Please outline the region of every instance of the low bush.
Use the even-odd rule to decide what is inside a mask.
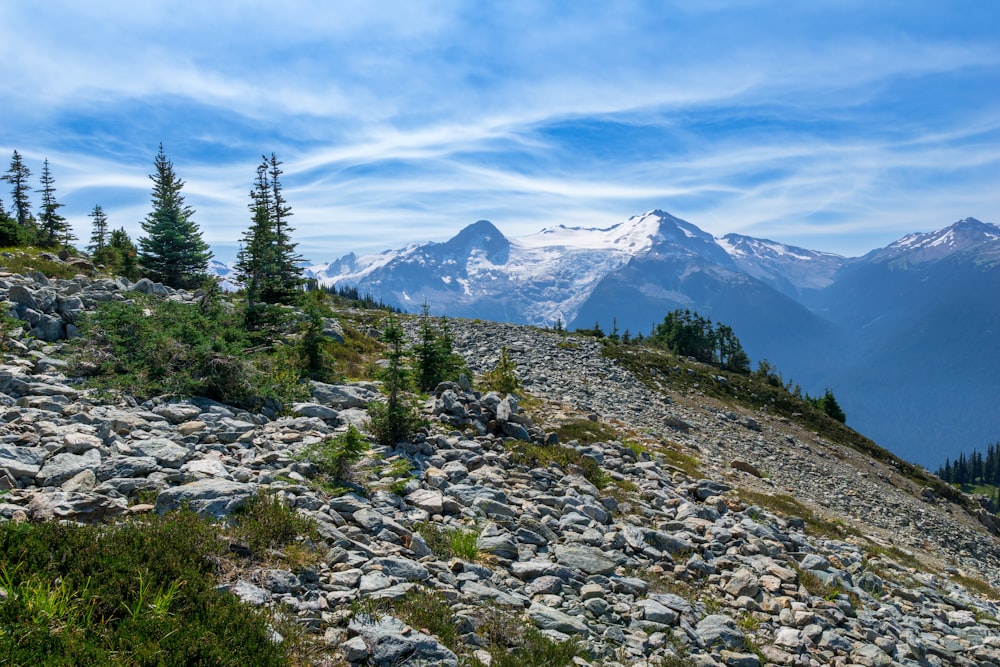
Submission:
[[[518,441],[512,445],[513,460],[517,463],[531,467],[542,467],[553,463],[563,468],[574,466],[578,467],[582,475],[592,484],[599,489],[603,489],[611,483],[611,478],[592,457],[587,456],[573,448],[562,444],[542,445]]]
[[[74,341],[74,371],[86,377],[97,387],[123,391],[141,399],[164,395],[201,395],[231,404],[257,407],[265,397],[287,402],[305,399],[306,386],[300,382],[301,369],[293,353],[280,346],[260,345],[245,328],[241,309],[219,298],[211,298],[196,304],[136,296],[132,301],[102,303],[94,312],[87,313],[81,320],[83,335]]]
[[[240,602],[236,595],[217,589],[213,575],[218,561],[225,556],[225,541],[220,539],[220,528],[187,511],[100,527],[56,523],[0,525],[0,582],[7,595],[0,597],[0,665],[124,666],[189,664],[240,667],[247,665],[289,665],[292,647],[274,642],[268,616]]]
[[[337,488],[347,481],[351,467],[355,463],[370,449],[370,445],[364,437],[353,425],[349,425],[346,432],[337,436],[306,447],[300,453],[298,458],[314,465],[318,474],[320,484],[332,490]]]

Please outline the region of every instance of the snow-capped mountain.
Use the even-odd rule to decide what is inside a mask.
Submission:
[[[766,239],[762,239],[731,233],[716,240],[729,254],[738,267],[749,275],[794,298],[800,298],[805,291],[822,289],[830,285],[850,260],[840,255],[790,246]]]
[[[892,262],[913,265],[939,261],[958,254],[967,253],[995,255],[1000,247],[1000,227],[970,217],[958,221],[947,227],[933,232],[909,234],[886,247],[870,253],[864,258],[871,262],[885,263]]]
[[[664,258],[704,256],[708,261],[734,267],[726,254],[708,234],[693,225],[661,211],[653,211],[603,229],[557,226],[517,239],[508,239],[491,223],[485,220],[474,223],[446,242],[415,245],[364,257],[348,255],[328,264],[312,266],[309,273],[324,285],[345,284],[358,287],[404,309],[415,310],[426,301],[434,312],[444,312],[455,316],[488,317],[546,325],[558,320],[570,323],[600,281],[636,256],[655,255]]]

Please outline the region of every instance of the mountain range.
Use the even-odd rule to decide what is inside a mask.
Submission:
[[[984,446],[1000,437],[1000,419],[994,405],[1000,366],[1000,227],[968,218],[932,233],[912,234],[862,257],[849,258],[736,234],[716,238],[692,224],[658,209],[603,229],[558,226],[511,240],[487,220],[477,221],[446,242],[417,244],[362,257],[350,254],[306,271],[324,285],[349,285],[411,312],[426,303],[434,314],[551,326],[560,321],[569,329],[601,325],[603,329],[646,333],[672,309],[688,308],[731,326],[754,361],[765,359],[808,392],[817,394],[830,386],[848,414],[848,423],[903,457],[932,467],[968,448]]]

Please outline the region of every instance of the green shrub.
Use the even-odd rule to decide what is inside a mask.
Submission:
[[[370,449],[370,445],[364,437],[353,425],[349,425],[346,432],[337,436],[306,447],[300,452],[298,459],[314,464],[323,484],[334,489],[347,480],[350,467],[359,460]]]
[[[54,523],[0,525],[0,580],[8,595],[0,599],[0,665],[60,665],[117,666],[190,664],[240,667],[246,665],[287,665],[292,647],[273,643],[268,616],[240,602],[233,594],[217,589],[214,579],[215,566],[225,555],[225,541],[219,539],[221,527],[186,511],[158,517],[152,516],[102,527]]]
[[[477,560],[479,555],[478,542],[480,531],[476,529],[466,529],[458,527],[444,528],[432,523],[423,523],[415,526],[415,532],[419,532],[432,552],[441,560],[446,560],[455,557],[471,562]]]
[[[422,587],[412,590],[400,600],[391,602],[388,606],[392,614],[412,627],[427,631],[453,652],[461,651],[460,636],[451,607],[442,594]]]
[[[257,345],[253,334],[245,329],[241,310],[218,298],[207,298],[197,304],[137,296],[132,302],[106,302],[80,320],[83,335],[74,341],[74,370],[99,387],[124,391],[140,399],[163,395],[201,395],[231,404],[258,408],[266,397],[284,403],[305,398],[308,390],[300,381],[301,365],[288,346]]]
[[[541,467],[554,463],[563,468],[570,466],[579,467],[582,475],[592,484],[599,489],[603,489],[611,483],[611,478],[592,457],[587,456],[572,447],[559,444],[541,446],[536,444],[518,441],[512,445],[513,460],[517,463],[530,467]]]
[[[584,650],[577,641],[556,642],[546,636],[531,623],[525,623],[522,617],[494,606],[481,609],[479,632],[488,640],[487,649],[491,658],[490,667],[521,667],[528,665],[543,667],[567,667],[574,664],[574,658],[583,656]]]
[[[481,385],[488,390],[503,393],[516,393],[522,386],[516,370],[516,365],[510,357],[508,349],[504,345],[501,349],[500,357],[496,366],[484,374]]]
[[[273,494],[257,494],[233,514],[233,534],[236,539],[247,546],[252,554],[259,555],[270,549],[279,549],[296,541],[299,536],[315,536],[315,521],[295,511]]]

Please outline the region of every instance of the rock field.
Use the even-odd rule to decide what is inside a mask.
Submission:
[[[0,520],[100,521],[188,505],[202,513],[222,517],[255,493],[272,491],[318,525],[324,558],[306,571],[260,570],[226,584],[249,604],[280,607],[327,643],[333,665],[460,665],[464,661],[435,638],[390,615],[351,615],[352,601],[400,599],[419,586],[437,590],[449,603],[465,647],[484,646],[481,608],[498,607],[560,641],[579,640],[589,655],[580,665],[866,665],[1000,665],[1000,607],[959,584],[960,574],[997,583],[998,541],[961,508],[909,487],[895,471],[772,415],[739,410],[696,395],[655,393],[600,353],[600,343],[531,328],[492,323],[451,321],[457,348],[475,374],[491,368],[505,345],[516,362],[525,388],[522,400],[446,382],[423,405],[432,426],[393,448],[375,447],[358,467],[357,481],[367,492],[330,497],[309,484],[313,466],[296,456],[303,448],[365,421],[365,405],[380,398],[376,383],[313,384],[313,401],[294,405],[291,416],[270,419],[203,399],[107,404],[66,377],[59,351],[81,311],[100,301],[129,298],[136,291],[192,301],[198,295],[122,280],[59,280],[11,275],[0,277],[0,296],[31,328],[35,338],[14,340],[0,371]],[[821,518],[843,522],[845,537],[824,537],[802,519],[740,500],[739,489],[792,496]],[[537,447],[570,447],[600,464],[609,483],[599,490],[577,465],[530,467],[517,454],[529,443]],[[635,442],[555,443],[552,433],[560,421],[590,419],[633,435]],[[447,531],[478,531],[476,560],[436,556],[428,544]],[[376,456],[384,463],[406,460],[413,478],[395,486],[379,472]],[[677,463],[697,459],[700,473]]]

